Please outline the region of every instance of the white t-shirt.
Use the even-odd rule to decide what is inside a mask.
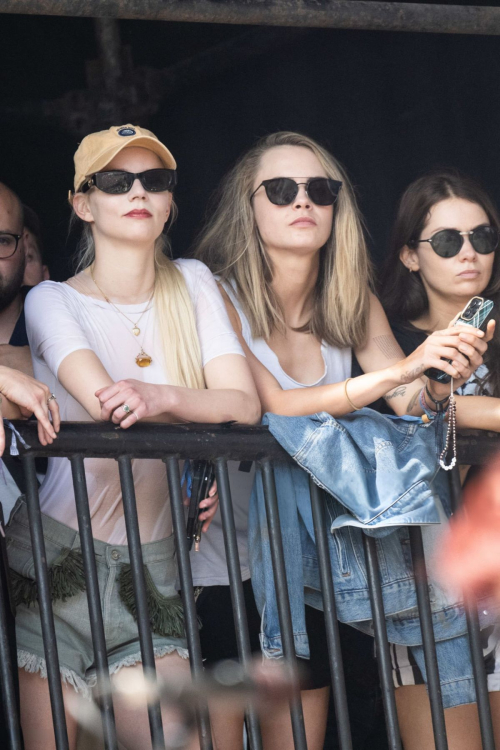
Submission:
[[[164,369],[163,346],[168,346],[168,342],[162,342],[156,325],[154,304],[126,305],[117,306],[134,322],[145,309],[140,322],[141,333],[136,339],[131,330],[132,326],[108,302],[80,293],[66,283],[47,281],[35,287],[27,296],[25,306],[27,330],[33,361],[35,377],[46,384],[57,397],[62,421],[93,421],[85,409],[68,393],[57,379],[58,368],[64,359],[75,350],[88,349],[94,351],[113,381],[131,378],[154,384],[169,384]],[[223,301],[212,275],[204,264],[195,260],[180,260],[175,262],[183,274],[194,308],[203,366],[216,357],[228,354],[244,355],[228,318]],[[127,543],[117,461],[111,459],[85,459],[85,467],[94,538],[118,545]],[[154,541],[168,537],[173,532],[165,465],[161,460],[136,459],[132,462],[142,543]],[[47,515],[73,528],[78,529],[70,464],[67,458],[49,459],[48,472],[40,490],[41,509]],[[148,368],[141,368],[134,362],[141,346],[154,360]]]
[[[282,369],[277,356],[263,338],[253,339],[249,323],[232,287],[224,283],[224,287],[240,317],[243,337],[251,351],[274,376],[284,390],[343,382],[351,374],[351,348],[340,349],[323,343],[321,349],[325,367],[323,375],[317,382],[307,385],[294,380]],[[194,584],[201,586],[229,585],[220,511],[218,510],[207,533],[202,536],[199,552],[191,552],[191,560]],[[248,472],[246,465],[238,462],[228,462],[228,468],[240,559],[242,580],[249,579],[247,538],[248,510],[255,472],[254,464]]]

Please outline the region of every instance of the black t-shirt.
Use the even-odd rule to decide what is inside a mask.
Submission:
[[[389,321],[394,335],[401,348],[406,356],[412,353],[418,346],[424,342],[428,335],[426,332],[418,329],[406,322],[394,321]],[[370,408],[385,414],[395,414],[387,404],[384,398],[381,398],[369,405]],[[363,371],[354,354],[353,354],[351,374],[353,378],[362,375]]]
[[[27,335],[24,308],[23,306],[21,313],[16,323],[10,339],[8,343],[13,346],[29,346],[29,343]],[[32,287],[28,286],[23,286],[21,289],[21,295],[24,306],[25,297]]]
[[[9,345],[18,347],[29,346],[29,343],[26,330],[26,323],[25,319],[24,306],[14,328],[13,332],[9,341]]]
[[[390,321],[391,328],[394,335],[405,355],[408,356],[419,346],[425,341],[428,336],[426,332],[416,328],[410,324],[405,322],[400,322]]]

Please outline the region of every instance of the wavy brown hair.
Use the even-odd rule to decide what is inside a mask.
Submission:
[[[352,187],[342,167],[328,151],[309,137],[293,132],[278,132],[260,139],[255,146],[243,155],[222,182],[209,221],[198,238],[195,255],[222,279],[233,283],[252,330],[253,337],[268,339],[275,328],[286,329],[282,307],[272,287],[273,267],[258,230],[250,198],[262,157],[270,149],[282,146],[306,147],[315,154],[329,178],[342,181],[343,185],[336,203],[331,235],[321,251],[319,271],[314,296],[311,319],[303,329],[331,345],[340,347],[357,346],[363,343],[366,337],[369,305],[369,291],[372,275],[360,217]]]
[[[403,247],[415,248],[429,217],[431,209],[439,202],[452,198],[459,198],[479,205],[485,212],[491,225],[500,230],[500,219],[494,203],[482,187],[472,179],[455,170],[441,170],[425,174],[410,184],[404,192],[399,203],[380,284],[380,298],[390,321],[404,322],[411,328],[411,323],[428,311],[429,301],[419,272],[410,273],[399,257]],[[496,249],[491,278],[482,295],[495,301],[495,317],[497,321],[496,335],[490,343],[484,360],[488,367],[488,374],[481,386],[480,392],[500,397],[500,249]]]

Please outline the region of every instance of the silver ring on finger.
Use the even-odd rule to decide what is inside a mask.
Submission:
[[[56,394],[52,393],[51,394],[47,400],[47,404],[48,404],[53,400],[57,400]]]
[[[136,421],[138,421],[138,417],[136,413],[133,411],[130,412],[131,416],[133,415],[136,419]]]
[[[132,411],[129,405],[127,404],[123,404],[122,408],[124,412],[128,414],[129,413]]]

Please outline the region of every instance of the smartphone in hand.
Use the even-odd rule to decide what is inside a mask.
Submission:
[[[202,500],[206,499],[215,478],[215,473],[213,464],[209,461],[202,460],[192,461],[192,480],[190,501],[188,513],[186,532],[189,550],[192,548],[193,542],[199,541],[199,536],[201,523],[198,519],[199,513],[204,511],[199,507]]]
[[[468,303],[453,325],[468,325],[486,332],[487,325],[493,314],[494,302],[489,300],[475,295]],[[438,382],[446,384],[451,381],[451,376],[438,368],[429,368],[424,373],[428,378]],[[446,361],[451,362],[451,360]]]

